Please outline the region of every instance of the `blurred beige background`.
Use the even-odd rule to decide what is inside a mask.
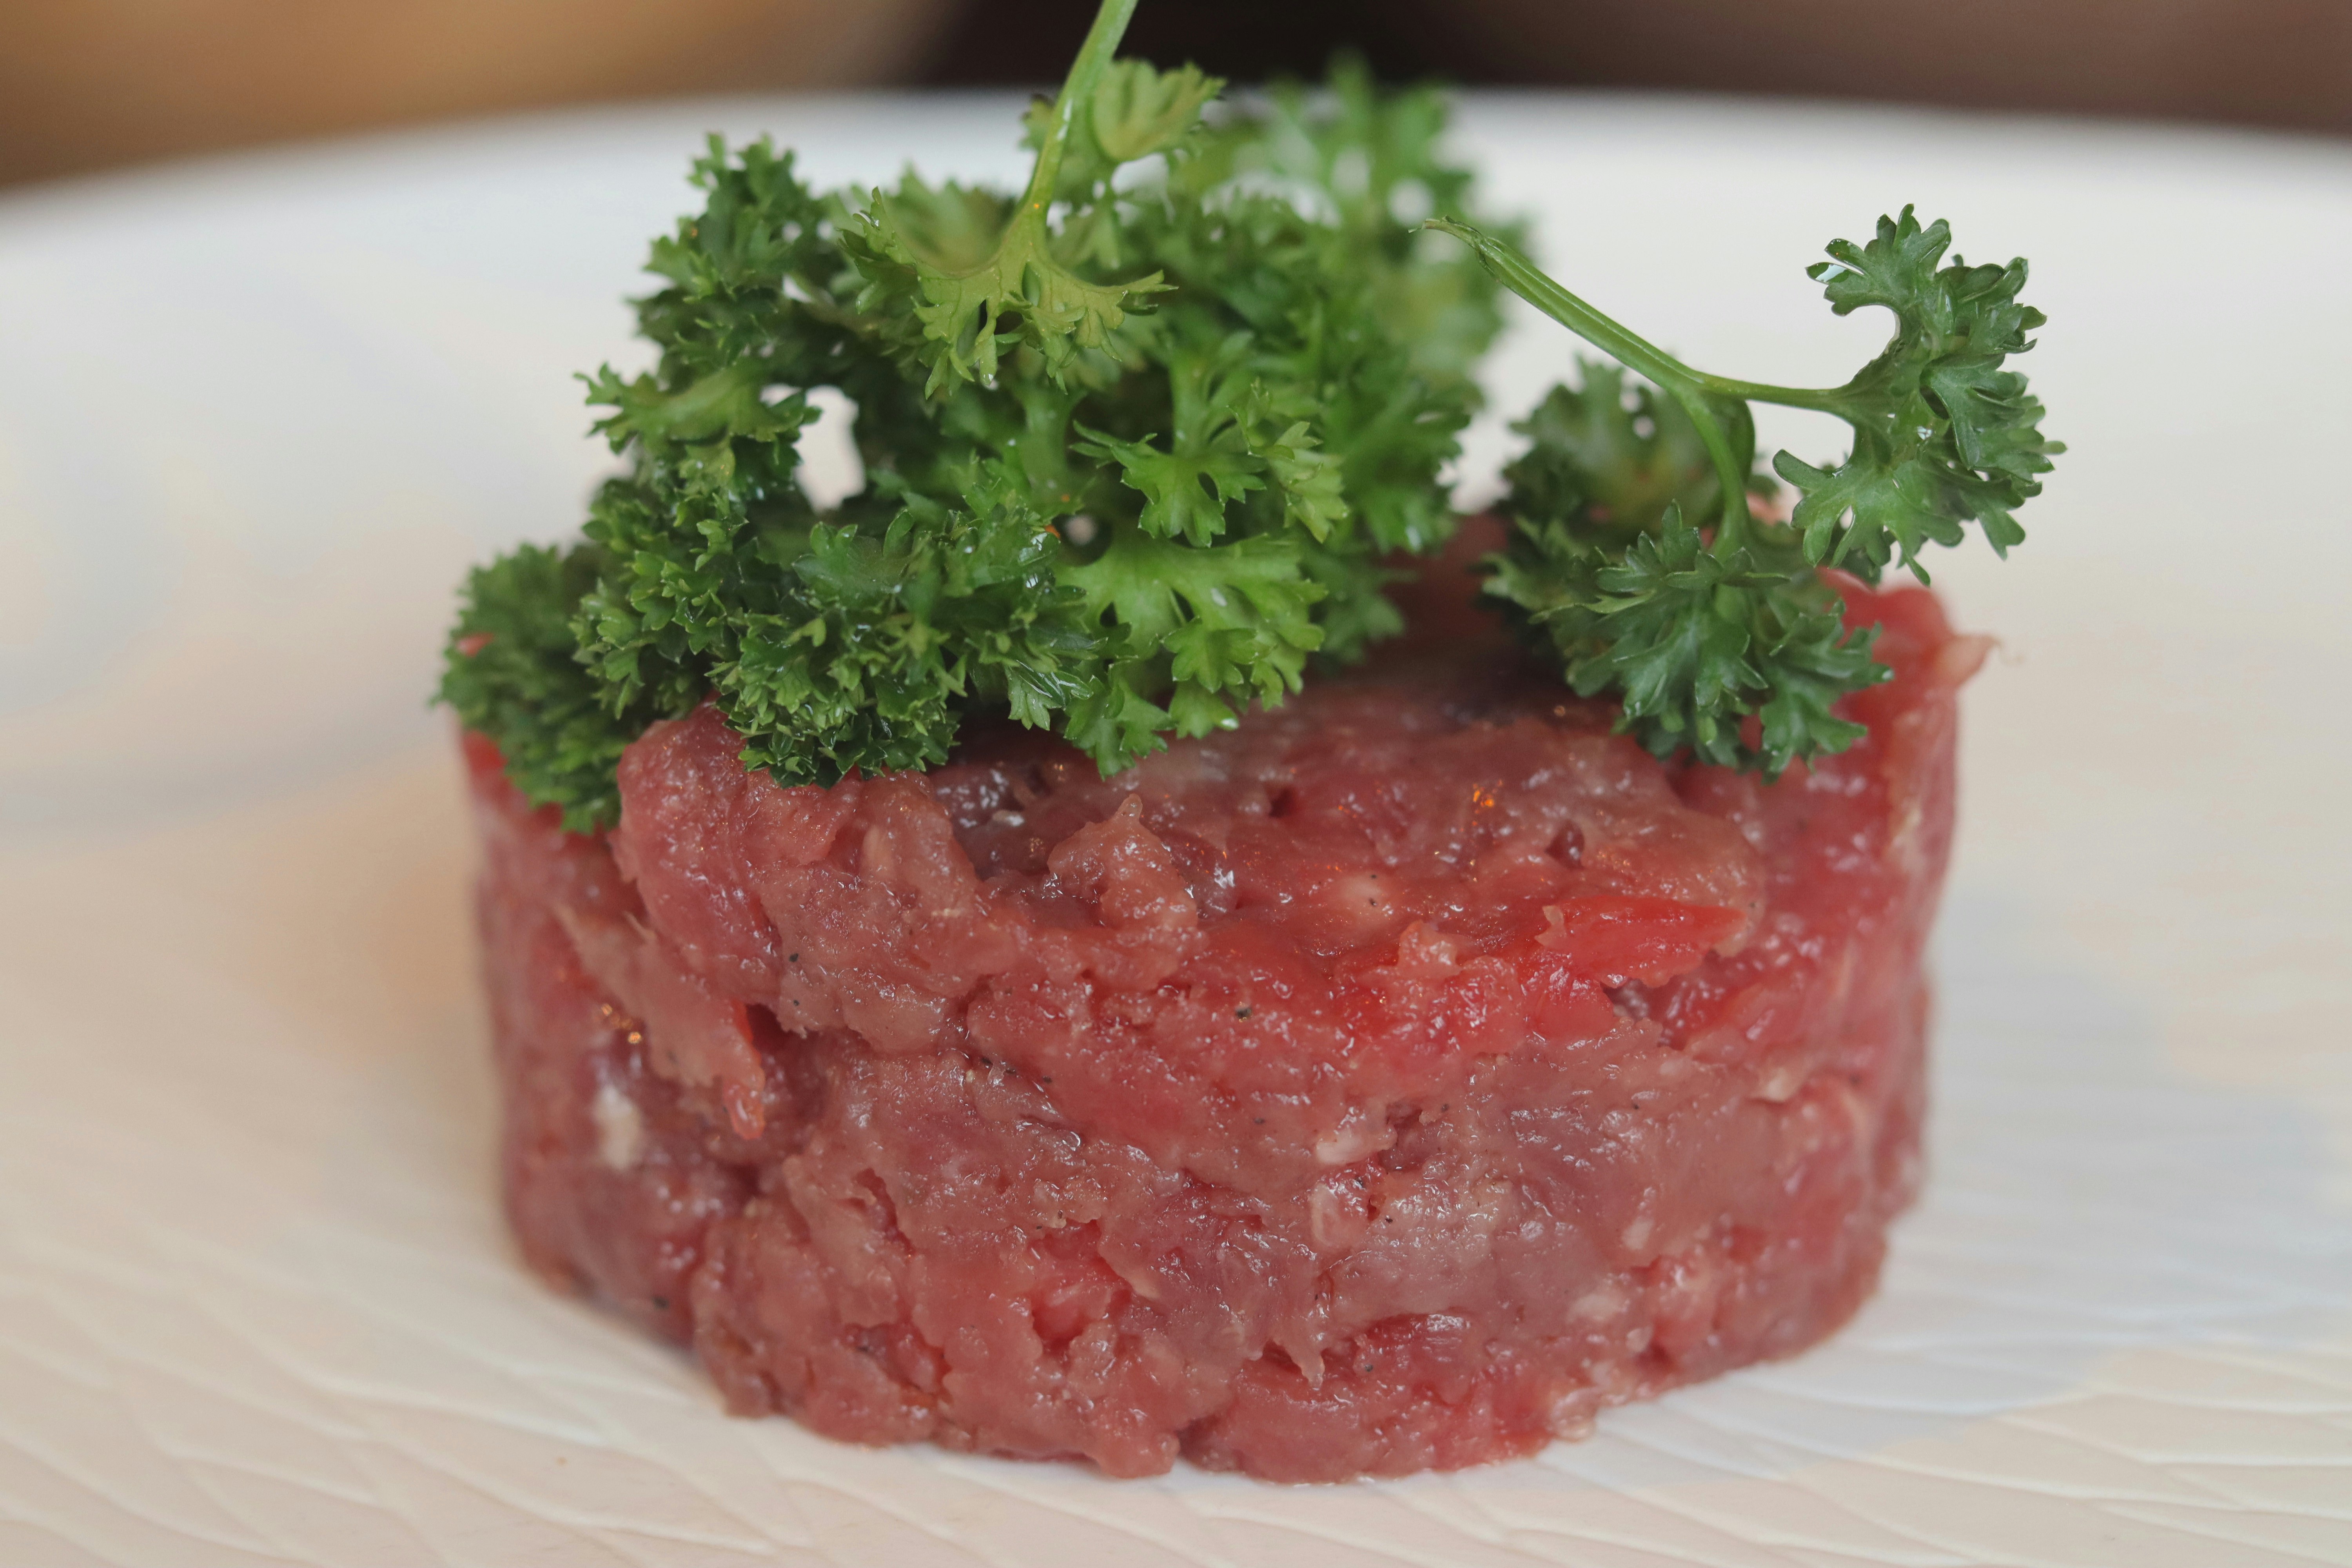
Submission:
[[[189,153],[534,106],[701,91],[909,83],[1045,83],[1058,75],[1093,9],[1083,0],[0,0],[0,182],[20,182]],[[1188,58],[1242,80],[1318,70],[1334,47],[1355,47],[1389,79],[1700,89],[2205,120],[2335,131],[2352,126],[2352,0],[1424,0],[1147,1],[1129,37],[1132,52],[1168,61]]]

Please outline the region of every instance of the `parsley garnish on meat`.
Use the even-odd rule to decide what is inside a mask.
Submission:
[[[655,244],[649,267],[665,286],[638,304],[640,331],[661,350],[651,374],[587,377],[601,430],[628,466],[596,494],[578,544],[520,550],[472,575],[450,647],[441,696],[500,746],[516,784],[582,830],[614,821],[617,753],[650,723],[713,700],[745,742],[743,762],[790,784],[941,763],[968,713],[991,709],[1064,734],[1106,771],[1297,690],[1312,658],[1349,660],[1399,627],[1381,557],[1439,547],[1454,526],[1437,477],[1480,399],[1467,372],[1499,326],[1498,290],[1474,259],[1416,225],[1432,212],[1463,212],[1468,176],[1439,155],[1444,104],[1433,92],[1379,95],[1360,68],[1341,69],[1324,94],[1278,90],[1261,110],[1218,110],[1214,78],[1113,58],[1135,0],[1107,0],[1059,95],[1026,118],[1034,172],[1018,195],[907,175],[893,188],[819,195],[764,141],[730,151],[716,140],[693,172],[705,208]],[[800,439],[824,386],[854,402],[865,489],[820,512],[800,485]]]
[[[580,831],[615,820],[617,757],[650,724],[714,701],[743,742],[742,762],[789,784],[943,763],[966,718],[988,710],[1064,735],[1107,773],[1297,690],[1313,659],[1349,661],[1400,627],[1383,558],[1443,546],[1455,523],[1437,478],[1480,400],[1469,373],[1499,328],[1499,281],[1649,382],[1591,363],[1517,426],[1532,445],[1507,470],[1515,530],[1486,585],[1579,693],[1620,698],[1622,724],[1654,752],[1765,772],[1849,746],[1861,732],[1834,705],[1882,678],[1869,631],[1847,632],[1831,567],[1873,581],[1977,525],[1999,552],[2023,540],[2014,517],[2061,447],[2040,435],[2041,405],[2008,364],[2043,318],[2017,300],[2027,269],[1945,262],[1949,232],[1905,214],[1811,268],[1838,314],[1879,305],[1898,323],[1888,348],[1840,388],[1785,389],[1696,372],[1602,315],[1535,268],[1504,234],[1469,225],[1469,175],[1440,154],[1445,106],[1434,92],[1379,93],[1360,66],[1341,66],[1322,93],[1279,88],[1255,109],[1220,106],[1216,79],[1114,58],[1135,0],[1106,0],[1060,92],[1024,119],[1033,173],[1018,195],[905,174],[893,188],[816,193],[765,139],[731,151],[716,137],[692,173],[704,209],[654,243],[638,326],[660,354],[650,374],[584,377],[623,472],[602,485],[575,544],[521,548],[472,574],[446,658],[440,697],[499,746],[515,784]],[[1780,454],[1773,469],[1799,493],[1788,522],[1754,509],[1756,400],[1836,414],[1853,428],[1852,453],[1829,468]],[[800,442],[824,387],[853,403],[864,489],[822,510],[802,487]]]
[[[1841,387],[1802,390],[1735,380],[1694,370],[1603,315],[1540,271],[1508,242],[1444,218],[1429,226],[1461,238],[1506,287],[1655,384],[1631,392],[1614,368],[1584,364],[1581,387],[1557,386],[1518,429],[1532,445],[1507,473],[1514,531],[1487,584],[1581,695],[1619,694],[1624,727],[1661,757],[1687,748],[1703,761],[1780,774],[1791,762],[1844,749],[1863,730],[1831,711],[1836,699],[1886,677],[1870,654],[1873,633],[1843,630],[1841,598],[1819,571],[1837,567],[1874,584],[1892,563],[1927,581],[1921,548],[1960,543],[1974,522],[2000,554],[2025,538],[2014,517],[2063,447],[2040,434],[2042,406],[2006,359],[2028,350],[2043,316],[2018,300],[2028,267],[1943,262],[1951,237],[1943,221],[1923,226],[1907,207],[1862,246],[1840,239],[1809,271],[1839,315],[1874,305],[1892,312],[1897,329],[1884,352]],[[1851,454],[1827,469],[1780,453],[1772,467],[1799,494],[1788,524],[1757,515],[1753,401],[1832,413],[1853,428]]]

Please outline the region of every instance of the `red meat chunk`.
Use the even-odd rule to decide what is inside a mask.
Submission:
[[[1402,654],[1107,780],[1065,745],[1016,731],[982,733],[938,771],[789,789],[744,771],[715,710],[654,728],[622,763],[623,823],[609,837],[567,836],[512,794],[487,742],[468,740],[487,860],[479,904],[505,1103],[505,1174],[511,1221],[532,1264],[695,1349],[737,1413],[786,1412],[828,1436],[1092,1462],[1122,1477],[1196,1462],[1287,1480],[1396,1474],[1514,1456],[1585,1429],[1601,1407],[1808,1346],[1843,1323],[1874,1286],[1887,1226],[1916,1184],[1927,1001],[1920,963],[1952,826],[1955,692],[1981,655],[1922,590],[1848,593],[1896,678],[1849,701],[1869,739],[1779,784],[1652,758],[1491,640]]]

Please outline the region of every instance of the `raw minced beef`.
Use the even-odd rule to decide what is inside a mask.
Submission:
[[[789,790],[745,771],[715,710],[651,730],[622,763],[623,822],[608,837],[568,837],[511,793],[486,741],[468,741],[488,863],[479,893],[505,1112],[509,1214],[531,1263],[694,1348],[738,1413],[786,1412],[828,1436],[1040,1458],[1083,1456],[1115,1476],[1160,1472],[1179,1458],[1274,1479],[1322,1479],[1465,1466],[1582,1432],[1601,1407],[1814,1343],[1872,1289],[1887,1226],[1916,1184],[1927,1002],[1920,963],[1952,826],[1955,692],[1980,655],[1922,591],[1848,589],[1895,679],[1847,701],[1869,738],[1779,783],[1654,760],[1494,642],[1400,654],[1107,781],[1066,745],[1013,731],[980,733],[940,770]]]

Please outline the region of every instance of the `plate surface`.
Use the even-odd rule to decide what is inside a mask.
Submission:
[[[507,122],[67,185],[0,201],[0,1564],[1186,1565],[2352,1564],[2352,834],[2346,809],[2352,405],[2352,151],[2295,141],[1862,110],[1528,95],[1473,100],[1463,128],[1499,204],[1539,217],[1539,254],[1585,294],[1698,363],[1785,382],[1840,379],[1874,348],[1880,324],[1830,319],[1801,267],[1903,201],[1951,219],[1969,255],[2029,254],[2050,326],[2028,365],[2072,448],[2010,564],[1976,547],[1937,564],[1959,620],[2005,643],[1969,698],[1964,832],[1944,925],[1935,1173],[1873,1304],[1829,1346],[1605,1417],[1596,1436],[1516,1465],[1402,1483],[1294,1490],[1197,1473],[1116,1484],[1075,1468],[834,1447],[781,1421],[727,1421],[692,1366],[522,1274],[493,1196],[493,1110],[466,923],[469,851],[445,719],[424,709],[452,584],[467,563],[515,537],[563,534],[607,457],[587,440],[572,371],[634,358],[624,306],[646,240],[687,205],[680,176],[704,130],[772,131],[821,181],[886,178],[914,156],[932,171],[1015,177],[1008,99],[719,101]],[[1569,360],[1564,335],[1523,322],[1496,361],[1496,405],[1521,408]],[[1499,416],[1476,431],[1462,476],[1475,500],[1508,447]],[[1837,437],[1798,416],[1764,432],[1818,459]]]

